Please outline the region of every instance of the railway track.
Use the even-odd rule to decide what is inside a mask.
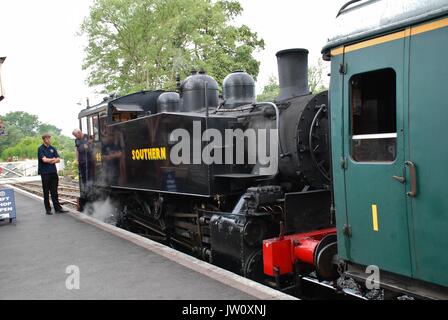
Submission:
[[[65,205],[73,209],[77,210],[77,200],[79,196],[79,187],[77,184],[66,182],[64,182],[59,184],[58,190],[59,198],[61,205]],[[37,195],[43,197],[42,186],[41,182],[24,182],[20,183],[14,183],[13,185],[21,189]]]

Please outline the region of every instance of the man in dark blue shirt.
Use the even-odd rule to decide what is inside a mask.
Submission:
[[[45,133],[42,137],[43,143],[38,149],[38,174],[41,175],[44,199],[44,203],[46,211],[46,214],[50,215],[52,214],[51,209],[49,198],[49,193],[51,193],[52,202],[56,213],[62,213],[67,211],[63,209],[59,202],[58,197],[58,180],[59,180],[57,172],[56,163],[60,163],[60,158],[58,153],[56,149],[51,144],[51,135]]]

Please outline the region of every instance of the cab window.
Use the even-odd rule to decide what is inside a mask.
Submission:
[[[81,125],[80,130],[84,133],[88,134],[89,135],[88,121],[87,117],[83,117],[82,119],[81,117]]]
[[[124,122],[132,120],[137,118],[137,113],[133,112],[114,112],[112,116],[112,121],[115,123]]]
[[[99,116],[95,115],[88,118],[89,125],[88,123],[89,129],[89,136],[93,138],[94,141],[99,141],[99,122],[98,117]]]

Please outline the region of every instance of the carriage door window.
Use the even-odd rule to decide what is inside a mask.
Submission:
[[[396,104],[396,72],[392,69],[385,69],[377,71],[360,74],[353,76],[350,81],[351,121],[352,131],[351,154],[354,161],[361,162],[393,162],[396,158],[397,131]]]

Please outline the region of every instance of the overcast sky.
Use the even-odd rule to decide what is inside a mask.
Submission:
[[[0,56],[8,56],[2,68],[2,76],[6,98],[0,104],[0,116],[10,111],[24,111],[38,115],[41,121],[51,123],[62,129],[64,134],[70,135],[71,131],[78,125],[77,114],[82,108],[78,103],[85,105],[85,98],[89,96],[94,104],[100,97],[95,94],[94,90],[85,84],[86,74],[81,67],[84,56],[83,50],[84,44],[83,39],[76,34],[83,19],[88,13],[92,0],[0,0]],[[257,91],[261,91],[271,74],[277,75],[275,52],[289,48],[307,48],[310,52],[310,64],[314,64],[320,56],[320,52],[331,32],[331,25],[338,10],[348,0],[240,0],[245,12],[236,22],[246,24],[266,41],[266,49],[255,54],[261,62],[261,69],[257,84]]]

